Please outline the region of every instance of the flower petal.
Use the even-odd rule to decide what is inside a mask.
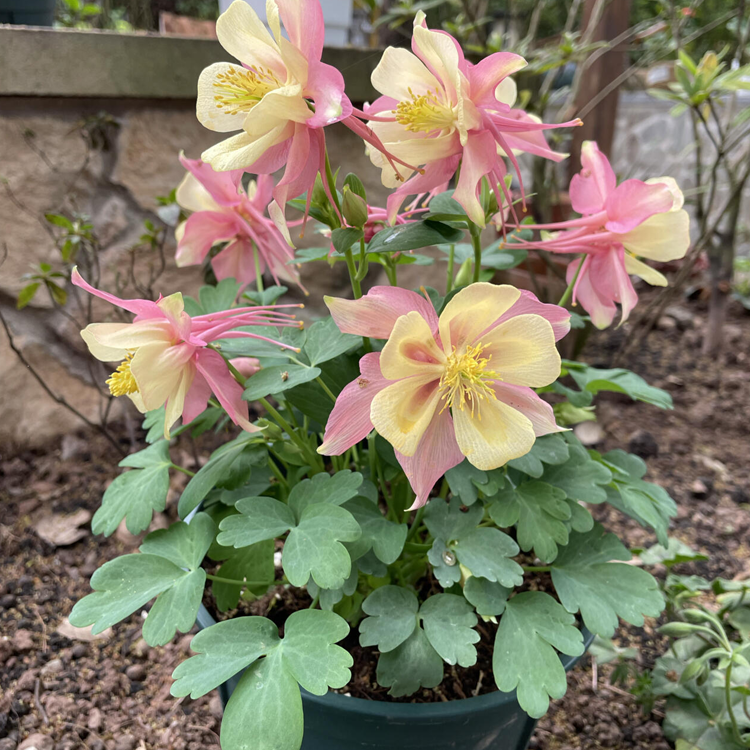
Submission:
[[[463,61],[463,55],[452,38],[447,34],[430,30],[419,24],[415,18],[412,40],[412,51],[427,67],[434,77],[438,80],[452,102],[456,101],[459,85],[459,77],[460,67]]]
[[[284,68],[277,44],[254,9],[247,3],[241,0],[235,0],[224,13],[219,16],[216,25],[216,31],[219,42],[228,53],[246,65],[252,67],[258,66],[272,69],[276,72],[282,72]]]
[[[324,300],[341,332],[381,339],[389,338],[396,322],[401,316],[416,310],[428,323],[433,334],[438,328],[438,319],[431,302],[415,292],[397,287],[383,286],[376,286],[358,300],[350,300],[325,296]]]
[[[600,151],[595,141],[585,141],[582,146],[581,155],[582,171],[572,178],[569,190],[572,208],[578,213],[584,215],[593,214],[601,211],[608,196],[616,187],[617,183],[615,174],[606,156]]]
[[[200,264],[213,246],[217,243],[226,241],[241,233],[244,222],[238,215],[230,211],[201,211],[191,215],[185,223],[184,229],[178,243],[175,260],[178,267]]]
[[[439,402],[439,380],[431,374],[403,379],[389,385],[378,393],[373,400],[370,414],[373,425],[383,437],[391,443],[395,449],[407,456],[413,456],[421,439],[434,415]]]
[[[506,78],[526,66],[526,60],[519,55],[508,52],[497,52],[486,57],[469,69],[469,75],[471,98],[476,104],[482,104],[489,107],[498,103],[497,88],[510,79]],[[504,86],[501,92],[507,95],[510,91]],[[514,101],[510,101],[511,106]]]
[[[317,128],[332,124],[350,116],[352,112],[352,104],[344,92],[345,85],[343,75],[335,67],[320,62],[310,63],[307,85],[305,89],[305,94],[314,100],[315,114],[306,121],[307,126],[311,128]]]
[[[482,401],[481,412],[481,419],[471,416],[470,410],[455,410],[453,414],[457,442],[460,449],[472,465],[483,470],[496,469],[511,460],[527,454],[535,442],[534,428],[528,417],[499,400]]]
[[[655,215],[646,220],[642,224],[619,238],[626,249],[635,255],[662,262],[679,259],[685,256],[690,245],[690,220],[686,211],[683,209]]]
[[[650,285],[664,287],[668,286],[668,281],[663,274],[627,253],[624,255],[624,262],[625,268],[628,274],[637,276]]]
[[[600,298],[619,302],[622,308],[621,324],[627,320],[629,313],[637,303],[638,298],[626,270],[624,261],[625,251],[622,247],[615,247],[607,251],[598,253],[592,257],[588,276],[592,286],[596,291]]]
[[[320,60],[324,44],[325,31],[323,14],[319,0],[276,0],[281,20],[292,44],[310,61]]]
[[[646,184],[661,184],[665,185],[672,195],[673,199],[672,211],[677,211],[683,207],[684,203],[684,196],[675,179],[668,176],[664,176],[662,177],[650,178],[646,180]]]
[[[612,322],[616,314],[616,307],[612,299],[600,294],[594,286],[590,277],[591,255],[587,259],[586,265],[579,275],[574,292],[574,301],[580,303],[589,315],[594,326],[601,330],[607,328]],[[573,280],[581,259],[577,259],[569,263],[566,274],[566,280],[570,284]]]
[[[238,69],[237,64],[218,62],[210,65],[203,70],[199,77],[197,86],[196,117],[203,126],[215,132],[229,132],[236,131],[241,129],[246,112],[230,108],[217,106],[216,94],[223,86],[221,77],[235,73]]]
[[[239,204],[241,200],[239,191],[244,170],[236,170],[228,172],[217,172],[210,165],[203,162],[199,159],[187,159],[182,152],[179,157],[181,163],[188,172],[178,189],[176,195],[177,202],[184,208],[191,211],[212,210],[217,210],[217,205],[232,206]],[[199,206],[195,208],[188,203],[193,203]],[[207,194],[209,200],[204,199]]]
[[[471,220],[481,227],[485,227],[485,217],[484,210],[478,197],[481,179],[493,170],[499,158],[495,139],[489,131],[481,131],[469,135],[464,148],[458,182],[453,197],[464,209]]]
[[[561,366],[560,356],[555,346],[555,339],[551,324],[545,318],[531,314],[524,314],[512,318],[494,328],[489,333],[481,335],[481,343],[484,347],[481,356],[491,358],[487,366],[491,370],[498,373],[501,381],[516,385],[535,387],[542,387],[550,384],[559,377]]]
[[[184,406],[187,393],[191,387],[195,373],[195,368],[192,362],[189,366],[183,367],[180,371],[180,377],[175,389],[168,397],[165,406],[164,437],[169,440],[171,428],[175,423],[183,414]]]
[[[440,338],[443,350],[447,352],[464,344],[472,344],[480,334],[495,324],[520,298],[519,290],[509,285],[497,285],[482,282],[472,284],[458,292],[447,304],[440,315],[439,324]]]
[[[205,411],[211,394],[211,389],[203,375],[195,369],[194,376],[190,387],[185,396],[182,416],[183,420],[183,424],[188,424]]]
[[[219,205],[214,200],[206,189],[192,173],[188,172],[176,190],[175,199],[179,206],[185,210],[190,212],[213,211],[217,211],[221,210]]]
[[[380,353],[370,353],[363,356],[360,362],[360,376],[346,386],[338,396],[325,428],[324,442],[318,449],[318,453],[325,455],[340,455],[349,448],[364,439],[373,429],[370,413],[373,398],[390,383],[382,377],[379,364]]]
[[[158,343],[168,344],[173,337],[173,331],[168,321],[163,319],[159,320],[152,319],[131,323],[91,323],[80,333],[92,355],[100,361],[111,362],[122,360],[129,351],[133,351],[142,346]]]
[[[228,278],[233,278],[244,286],[255,280],[256,272],[252,243],[249,239],[240,237],[230,243],[211,259],[211,265],[218,281]],[[264,264],[260,257],[259,260],[260,271],[263,272]]]
[[[552,433],[565,431],[565,428],[559,427],[556,423],[554,413],[551,405],[545,401],[531,388],[513,385],[507,383],[495,382],[492,387],[498,399],[509,406],[525,415],[529,420],[537,437]]]
[[[552,326],[556,341],[558,341],[570,331],[570,313],[566,309],[555,304],[541,303],[533,293],[527,290],[519,290],[521,295],[511,308],[498,319],[497,325],[513,317],[523,314],[531,314],[538,315],[546,319]]]
[[[432,373],[434,377],[439,378],[444,370],[445,356],[437,344],[429,325],[418,312],[413,311],[398,318],[381,353],[380,365],[383,376],[389,380],[397,380],[415,375],[423,376]]]
[[[608,196],[605,205],[608,220],[604,226],[610,231],[621,234],[628,232],[640,225],[650,217],[663,212],[669,212],[674,202],[674,197],[670,189],[662,183],[650,184],[635,179],[631,179],[623,182]]]
[[[440,84],[436,78],[416,55],[404,48],[387,47],[371,76],[371,81],[374,88],[382,94],[392,98],[398,102],[411,99],[412,95],[421,96],[430,91],[437,94]]]
[[[176,392],[181,380],[183,367],[188,366],[195,350],[192,346],[185,344],[173,345],[169,342],[148,343],[138,348],[131,362],[130,370],[137,383],[139,392],[147,410],[156,409],[165,404],[168,398]]]
[[[426,504],[429,498],[429,494],[436,483],[447,471],[460,463],[464,457],[456,442],[455,431],[452,418],[448,410],[434,416],[423,436],[413,456],[406,456],[396,450],[395,454],[417,497],[408,510],[414,510]]]
[[[243,132],[224,140],[204,151],[201,156],[202,160],[209,163],[215,169],[219,171],[229,171],[237,169],[248,169],[264,156],[268,150],[288,139],[293,133],[294,125],[290,122],[284,122],[263,135],[256,137]]]
[[[155,303],[149,300],[133,299],[123,299],[95,288],[86,282],[82,277],[76,268],[74,268],[71,275],[71,282],[76,286],[91,294],[104,300],[114,305],[130,312],[143,319],[152,317],[161,318],[162,315]]]

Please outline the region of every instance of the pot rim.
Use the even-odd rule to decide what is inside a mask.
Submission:
[[[425,718],[447,718],[496,707],[516,701],[516,691],[504,692],[497,690],[483,695],[437,703],[400,703],[365,699],[334,692],[330,690],[321,696],[310,693],[300,686],[301,693],[304,701],[321,705],[354,714],[379,715],[385,714],[398,718],[414,718],[415,713]],[[584,650],[580,656],[560,655],[566,673],[572,669],[587,652],[596,635],[582,625],[581,630],[583,636]],[[209,627],[217,622],[201,602],[196,620],[200,630]]]

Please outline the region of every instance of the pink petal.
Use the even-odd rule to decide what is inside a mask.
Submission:
[[[582,147],[581,155],[582,171],[573,177],[569,189],[572,207],[578,213],[585,215],[595,213],[603,209],[606,199],[616,186],[616,177],[607,158],[599,149],[595,141],[585,141]]]
[[[549,146],[544,135],[544,128],[539,128],[540,123],[521,109],[511,109],[503,118],[510,119],[529,125],[530,130],[518,130],[510,131],[504,130],[504,135],[507,145],[514,150],[528,153],[558,162],[566,158],[567,154],[555,151]]]
[[[558,341],[570,331],[570,314],[566,309],[554,304],[541,303],[532,292],[525,290],[520,290],[521,294],[520,298],[493,324],[492,328],[513,317],[524,314],[534,314],[545,318],[552,326],[556,341]]]
[[[383,286],[376,286],[358,300],[349,300],[341,298],[325,297],[324,299],[338,327],[342,332],[374,338],[388,339],[396,322],[401,316],[416,310],[427,322],[433,334],[438,330],[438,317],[430,301],[415,292],[397,287]]]
[[[463,461],[464,457],[457,444],[453,422],[449,410],[445,409],[442,413],[436,412],[432,420],[423,435],[413,456],[408,457],[396,451],[396,456],[404,471],[417,497],[408,510],[413,510],[423,506],[428,502],[430,492],[438,480],[449,470]]]
[[[250,203],[262,214],[272,199],[272,194],[275,183],[273,177],[269,174],[258,174],[256,181],[256,191]]]
[[[218,204],[230,206],[240,203],[240,196],[238,191],[244,171],[242,169],[223,172],[217,172],[208,164],[199,159],[195,160],[186,158],[184,154],[180,154],[179,159],[183,166],[190,171]]]
[[[246,171],[256,174],[271,174],[282,168],[286,163],[289,152],[291,148],[292,139],[291,137],[271,147],[255,162],[247,167]]]
[[[667,185],[660,183],[646,183],[633,178],[622,183],[608,196],[605,204],[608,220],[605,226],[608,230],[616,233],[623,234],[637,227],[653,215],[670,211],[674,202],[674,198]]]
[[[196,372],[191,385],[185,397],[182,416],[183,424],[188,424],[205,411],[209,399],[211,395],[211,389],[203,375],[199,372]]]
[[[525,67],[526,61],[519,55],[507,52],[499,52],[490,55],[469,68],[469,75],[471,98],[475,104],[489,106],[496,105],[495,91],[498,85],[508,76]]]
[[[150,300],[132,299],[126,300],[96,289],[84,280],[76,268],[74,268],[72,273],[71,280],[73,284],[89,293],[136,315],[136,319],[159,318],[164,318],[164,313],[158,308],[156,303]]]
[[[243,388],[230,373],[226,362],[218,352],[208,349],[201,349],[196,352],[194,360],[197,370],[204,378],[219,402],[233,422],[248,432],[255,432],[259,429],[250,423],[248,417],[248,403],[242,400]]]
[[[636,306],[638,298],[624,264],[624,248],[616,246],[607,251],[599,253],[592,257],[589,276],[592,285],[596,290],[600,297],[613,300],[621,304],[622,310],[621,324],[626,321],[630,312]]]
[[[326,425],[323,445],[318,448],[318,452],[324,455],[339,455],[366,437],[372,431],[373,427],[370,417],[370,409],[373,397],[391,383],[382,377],[379,363],[380,353],[370,353],[363,356],[360,362],[360,376],[346,386],[339,395]]]
[[[525,415],[531,422],[537,437],[551,433],[565,431],[564,428],[559,427],[556,423],[552,406],[546,402],[531,388],[498,382],[494,382],[493,387],[495,394],[499,400]]]
[[[241,283],[243,287],[255,280],[256,275],[255,262],[251,242],[248,238],[240,237],[229,243],[210,261],[217,280],[232,278]],[[259,263],[262,273],[264,264],[259,257]]]
[[[588,261],[579,275],[573,295],[574,302],[578,302],[590,316],[593,324],[600,329],[604,329],[611,325],[616,313],[616,307],[612,299],[599,294],[593,285],[589,275],[591,256],[586,259]],[[566,279],[570,284],[582,259],[576,259],[568,265]]]
[[[453,197],[464,209],[468,217],[477,225],[484,227],[485,222],[484,210],[478,198],[481,179],[493,170],[498,159],[496,142],[492,134],[488,131],[470,132],[464,149],[459,178]]]
[[[281,20],[292,44],[301,51],[309,63],[320,60],[324,44],[325,31],[323,14],[319,0],[276,0]]]
[[[449,157],[441,159],[426,165],[421,173],[417,173],[390,194],[387,200],[388,221],[392,225],[395,221],[401,205],[407,196],[428,192],[452,178],[455,173],[461,158],[460,152]],[[456,137],[456,147],[460,150],[460,142]]]
[[[352,112],[352,104],[344,92],[344,80],[342,75],[336,68],[323,63],[318,62],[310,64],[307,85],[305,89],[306,94],[312,98],[315,106],[315,114],[304,123],[309,128],[319,128],[342,120],[350,116]]]
[[[178,266],[196,265],[201,263],[214,244],[231,239],[242,231],[244,222],[238,215],[231,212],[200,211],[191,215],[186,221],[183,235],[178,243],[175,259]]]
[[[260,368],[259,360],[254,357],[237,357],[228,361],[247,379],[258,372]]]

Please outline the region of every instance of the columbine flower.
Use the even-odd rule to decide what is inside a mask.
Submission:
[[[262,175],[250,182],[246,193],[241,184],[243,170],[217,172],[209,165],[199,160],[192,160],[180,155],[180,161],[188,171],[177,190],[176,201],[184,209],[194,213],[176,228],[177,247],[176,260],[178,266],[199,265],[214,245],[223,242],[229,243],[210,261],[217,279],[234,278],[244,286],[254,281],[257,273],[268,269],[277,285],[281,279],[292,281],[301,286],[299,275],[294,266],[286,265],[295,256],[272,220],[263,214],[270,200],[274,180],[268,175]]]
[[[534,295],[510,286],[476,283],[455,294],[438,318],[430,301],[413,292],[394,287],[376,287],[358,301],[324,298],[341,332],[388,340],[381,353],[365,354],[360,363],[361,376],[342,389],[327,423],[324,442],[318,450],[325,455],[338,455],[366,437],[373,427],[391,444],[417,496],[413,508],[424,505],[436,480],[465,457],[479,469],[493,469],[529,452],[537,436],[558,431],[551,407],[531,389],[551,384],[560,374],[560,359],[554,343],[569,330],[569,314],[560,307],[540,303]]]
[[[615,174],[605,155],[600,152],[595,142],[587,141],[582,146],[582,171],[573,177],[569,189],[572,208],[583,216],[579,219],[548,225],[528,225],[524,227],[560,231],[524,246],[562,253],[586,253],[573,290],[573,302],[578,301],[590,315],[595,326],[601,329],[610,325],[616,313],[616,302],[622,306],[622,322],[626,321],[638,298],[628,275],[636,275],[651,285],[666,286],[668,281],[661,273],[642,262],[638,257],[663,262],[683,258],[689,247],[689,216],[683,208],[684,196],[671,177],[652,178],[646,181],[631,179],[617,185]],[[569,264],[567,271],[568,284],[573,281],[582,261],[578,259]]]
[[[250,432],[258,430],[248,421],[248,405],[242,398],[243,388],[232,375],[225,360],[210,344],[219,339],[246,337],[270,340],[253,332],[234,330],[241,326],[299,326],[293,315],[276,311],[283,307],[302,307],[297,305],[239,308],[192,317],[185,312],[182,294],[176,293],[156,301],[137,299],[122,299],[91,287],[75,269],[72,275],[72,284],[135,315],[133,323],[92,323],[80,333],[92,355],[102,362],[121,362],[107,381],[111,394],[115,396],[128,396],[142,413],[166,405],[164,433],[168,438],[170,429],[181,415],[184,423],[189,423],[205,410],[212,392],[234,423]],[[284,348],[292,348],[279,342],[273,342]]]
[[[400,181],[407,180],[388,198],[388,211],[392,221],[405,196],[426,191],[450,179],[461,161],[460,175],[454,196],[475,224],[485,226],[485,216],[478,196],[482,178],[487,176],[493,189],[500,190],[510,203],[503,180],[506,171],[502,156],[507,155],[519,172],[514,152],[523,151],[558,161],[566,157],[549,149],[541,130],[580,124],[580,120],[549,126],[513,106],[517,89],[509,76],[527,64],[521,56],[505,52],[492,54],[475,65],[465,59],[459,44],[448,33],[428,30],[423,11],[415,16],[411,53],[405,49],[388,47],[372,75],[372,83],[383,95],[365,110],[371,118],[371,127],[393,157],[425,167],[420,173],[399,167],[396,176],[379,151],[369,150],[372,162],[383,169],[382,180],[387,187],[397,187]]]

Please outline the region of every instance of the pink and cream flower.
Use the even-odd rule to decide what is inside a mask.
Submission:
[[[582,145],[582,171],[573,177],[569,191],[573,210],[582,215],[579,219],[547,225],[528,225],[524,227],[546,230],[541,241],[525,243],[525,247],[541,249],[558,253],[586,254],[584,258],[570,262],[567,271],[568,284],[574,282],[573,297],[590,315],[595,326],[601,329],[608,327],[616,315],[616,302],[622,306],[622,323],[627,319],[638,298],[629,276],[636,275],[651,285],[666,286],[668,282],[663,274],[643,262],[640,258],[661,262],[679,259],[685,256],[690,244],[689,217],[683,206],[684,196],[672,177],[660,177],[642,181],[631,178],[618,185],[613,169],[595,142],[587,141]]]
[[[250,326],[299,326],[293,315],[283,312],[279,308],[301,307],[297,305],[239,308],[192,317],[185,312],[182,294],[176,293],[158,300],[123,299],[91,287],[74,269],[71,283],[90,293],[135,315],[132,323],[91,323],[80,333],[93,356],[100,361],[120,363],[107,381],[112,396],[128,396],[140,411],[144,412],[166,406],[164,433],[169,438],[170,429],[179,418],[187,424],[204,411],[212,393],[235,424],[250,432],[259,429],[249,422],[248,403],[242,400],[243,388],[231,373],[226,361],[210,344],[218,340],[243,337],[270,340],[259,334],[236,328]],[[240,368],[250,373],[255,362],[240,362]],[[280,342],[273,342],[284,348],[292,348]]]
[[[383,95],[366,109],[372,130],[382,142],[388,154],[400,161],[425,167],[416,173],[414,169],[397,167],[397,174],[380,151],[369,149],[371,161],[382,170],[383,185],[398,189],[388,198],[388,211],[392,222],[405,196],[428,191],[451,178],[461,163],[460,173],[454,196],[474,223],[484,227],[485,217],[479,198],[481,180],[487,177],[491,186],[510,204],[510,197],[503,181],[506,171],[503,156],[508,156],[519,175],[515,152],[525,152],[559,161],[566,156],[549,148],[542,130],[581,124],[579,120],[555,125],[545,124],[522,110],[513,108],[517,88],[509,76],[527,65],[520,55],[504,52],[492,54],[475,65],[466,60],[458,42],[446,32],[427,29],[424,13],[420,12],[415,17],[411,52],[402,48],[388,47],[372,75],[372,84]]]
[[[569,313],[558,306],[540,303],[534,295],[510,286],[476,283],[455,294],[438,317],[430,301],[413,292],[395,287],[376,287],[359,300],[324,298],[341,332],[388,340],[381,353],[368,353],[360,360],[361,375],[342,390],[331,413],[319,453],[338,456],[376,429],[395,448],[396,455],[417,496],[412,508],[424,505],[434,484],[448,470],[466,458],[479,469],[493,469],[529,452],[537,436],[559,431],[551,408],[532,389],[548,385],[560,375],[560,358],[554,343],[569,331]]]
[[[177,226],[175,233],[177,241],[176,261],[178,266],[200,265],[215,244],[228,243],[210,260],[216,279],[234,278],[244,286],[255,281],[257,273],[269,272],[277,285],[282,281],[291,281],[301,286],[296,266],[288,265],[294,256],[285,239],[272,220],[264,212],[272,198],[273,180],[270,175],[260,175],[257,180],[249,183],[246,192],[241,183],[243,171],[217,172],[208,164],[180,156],[180,161],[188,171],[176,192],[177,203],[184,209],[192,213],[186,221]]]

